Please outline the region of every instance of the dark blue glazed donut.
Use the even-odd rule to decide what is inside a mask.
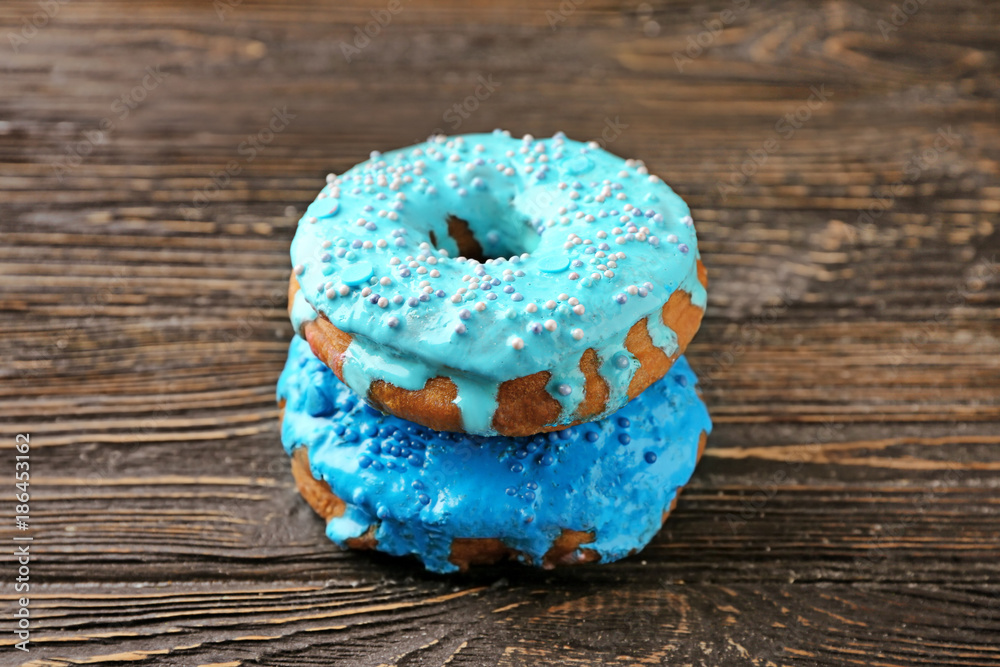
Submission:
[[[301,490],[327,520],[327,534],[337,545],[373,548],[395,555],[415,555],[432,571],[447,572],[505,555],[542,567],[575,562],[617,560],[644,547],[655,534],[681,488],[689,480],[711,423],[706,408],[695,391],[696,377],[682,356],[665,376],[613,416],[547,434],[528,437],[486,437],[431,430],[372,409],[335,378],[331,370],[313,354],[307,342],[295,336],[276,393],[284,408],[281,435],[287,453],[309,463],[298,479]],[[321,486],[323,499],[317,500],[315,486]]]

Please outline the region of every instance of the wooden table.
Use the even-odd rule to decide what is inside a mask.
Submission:
[[[1000,233],[1000,49],[998,4],[981,2],[760,2],[748,0],[617,5],[606,0],[513,2],[194,0],[166,2],[7,0],[0,5],[0,188],[3,465],[4,553],[30,535],[30,653],[14,650],[15,564],[4,558],[1,664],[64,665],[756,665],[1000,665]],[[645,552],[618,563],[551,573],[499,566],[462,576],[431,576],[411,561],[337,551],[294,488],[278,438],[274,388],[291,332],[284,309],[289,245],[299,214],[331,170],[339,173],[375,150],[407,145],[433,131],[468,132],[497,128],[602,140],[617,154],[641,158],[691,203],[711,277],[709,313],[689,353],[716,423],[707,452],[672,518]],[[30,437],[30,531],[14,530],[14,446],[18,432]]]

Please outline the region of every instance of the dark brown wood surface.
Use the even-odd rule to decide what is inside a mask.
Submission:
[[[507,2],[196,0],[170,2],[6,0],[0,4],[0,401],[4,554],[14,546],[14,434],[31,433],[31,652],[14,650],[14,558],[3,558],[0,664],[67,665],[660,665],[1000,665],[1000,14],[998,3],[934,0],[892,3],[729,0],[619,5],[606,0]],[[641,158],[690,202],[711,278],[708,315],[689,352],[717,426],[695,476],[665,528],[643,553],[615,564],[549,573],[510,567],[451,577],[429,575],[413,562],[336,551],[294,488],[278,438],[274,388],[291,332],[284,309],[289,244],[298,216],[330,171],[341,172],[375,150],[404,146],[436,130],[467,132],[496,128],[603,140],[619,155]],[[349,62],[342,49],[374,15],[392,18]]]

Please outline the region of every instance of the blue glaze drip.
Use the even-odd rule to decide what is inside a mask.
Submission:
[[[277,390],[278,399],[285,401],[281,440],[289,455],[298,447],[307,447],[313,476],[326,481],[339,498],[349,500],[345,514],[327,522],[327,535],[340,546],[373,528],[378,549],[394,555],[417,555],[431,571],[446,572],[458,569],[449,560],[452,539],[459,537],[498,538],[537,566],[563,529],[593,532],[596,539],[582,548],[595,550],[603,563],[617,560],[642,547],[659,531],[661,516],[693,473],[700,434],[712,430],[706,408],[695,392],[696,377],[682,356],[665,377],[613,416],[553,433],[523,438],[491,437],[438,432],[369,409],[312,353],[304,339],[294,337]],[[310,410],[321,393],[324,416],[314,416]]]
[[[578,359],[587,348],[595,348],[611,395],[605,415],[623,406],[635,367],[608,366],[632,324],[647,316],[652,340],[670,356],[676,353],[676,335],[661,322],[660,309],[676,289],[686,291],[695,305],[704,309],[707,294],[697,279],[697,241],[688,206],[660,178],[649,175],[641,161],[624,160],[594,145],[572,141],[559,134],[550,139],[513,138],[501,132],[433,138],[422,144],[378,155],[331,179],[301,218],[290,252],[300,286],[290,315],[296,330],[320,313],[354,338],[342,367],[349,385],[364,396],[372,380],[408,379],[405,389],[419,389],[417,382],[443,374],[456,382],[465,429],[481,435],[494,435],[492,415],[470,414],[495,404],[496,391],[501,382],[541,371],[553,373],[549,391],[564,408],[553,426],[572,422],[584,394]],[[448,216],[465,219],[486,253],[497,258],[483,262],[457,257],[458,247],[448,233]],[[372,360],[391,357],[396,368],[387,371]],[[534,333],[534,325],[548,320],[556,325]],[[628,292],[639,288],[647,292],[645,298]],[[461,309],[470,311],[467,320],[458,317]],[[655,278],[653,290],[641,287]]]

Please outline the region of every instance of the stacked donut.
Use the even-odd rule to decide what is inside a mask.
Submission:
[[[301,494],[327,522],[327,534],[337,545],[419,557],[430,570],[445,572],[508,558],[544,567],[592,561],[610,562],[641,549],[655,534],[693,470],[711,425],[683,352],[700,324],[706,301],[706,280],[688,207],[660,178],[649,174],[641,161],[621,159],[595,145],[570,140],[560,133],[544,140],[499,132],[429,139],[426,143],[372,157],[339,176],[332,176],[300,221],[292,246],[289,312],[296,333],[278,387],[283,439]]]

